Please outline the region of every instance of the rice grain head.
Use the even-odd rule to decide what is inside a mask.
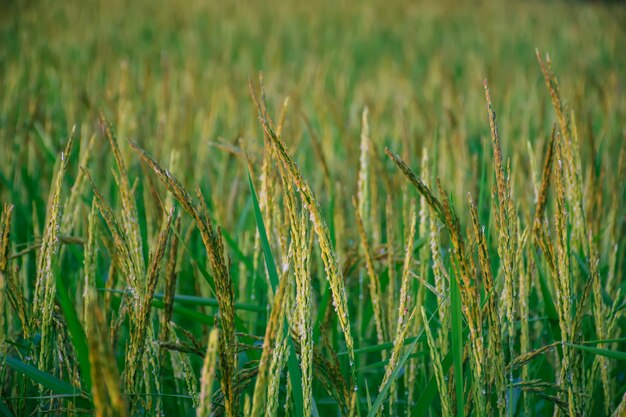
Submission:
[[[38,263],[35,292],[31,320],[35,321],[41,330],[40,352],[38,365],[40,370],[47,370],[50,352],[49,345],[52,339],[52,318],[56,293],[56,283],[54,275],[54,268],[58,261],[57,256],[60,244],[59,237],[62,214],[62,207],[61,198],[63,183],[72,147],[74,131],[72,128],[64,153],[62,152],[55,180],[51,189],[47,209],[47,218]],[[34,322],[31,327],[35,326]]]
[[[354,366],[354,344],[351,332],[343,274],[339,267],[336,255],[331,243],[330,232],[322,215],[319,205],[312,191],[281,141],[267,120],[261,117],[261,122],[265,132],[270,139],[274,148],[276,157],[281,161],[285,171],[299,192],[303,204],[310,213],[313,226],[319,245],[325,269],[327,279],[330,285],[333,303],[336,312],[344,335],[354,384],[356,384],[356,378]]]

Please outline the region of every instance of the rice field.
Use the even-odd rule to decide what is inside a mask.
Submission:
[[[0,3],[0,416],[148,416],[303,417],[626,416],[626,96],[626,8],[620,3],[480,1],[472,4],[327,0],[308,2],[119,1],[47,2],[32,0]]]

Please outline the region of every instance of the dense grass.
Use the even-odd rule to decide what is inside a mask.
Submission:
[[[488,2],[470,5],[324,1],[302,4],[270,0],[246,2],[116,2],[11,2],[0,5],[0,394],[0,415],[145,415],[308,416],[621,415],[626,414],[625,263],[626,176],[624,75],[626,68],[626,9],[618,5]]]

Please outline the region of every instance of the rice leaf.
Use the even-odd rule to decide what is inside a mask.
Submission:
[[[587,352],[602,356],[620,361],[626,361],[626,352],[610,350],[608,349],[597,348],[581,345],[568,343],[567,345],[574,348]]]
[[[261,211],[255,189],[251,177],[249,169],[248,171],[248,182],[252,198],[256,224],[260,234],[261,244],[267,268],[270,281],[272,287],[272,291],[276,290],[278,286],[278,276],[272,256],[266,231],[264,225]]]
[[[450,282],[451,322],[452,330],[451,334],[452,354],[454,365],[454,371],[456,399],[457,417],[463,417],[465,408],[464,404],[463,371],[463,343],[461,305],[459,285],[456,278],[455,273],[450,273]]]
[[[428,413],[431,404],[438,392],[438,390],[435,376],[432,376],[429,380],[412,410],[410,417],[425,417]],[[453,361],[452,352],[449,352],[442,361],[442,368],[445,374],[452,365]]]
[[[30,378],[37,383],[57,394],[74,397],[83,397],[86,395],[80,389],[76,388],[66,381],[60,379],[48,373],[44,372],[33,366],[25,363],[15,357],[7,355],[3,357],[6,364],[15,371],[20,373]]]
[[[11,411],[6,404],[4,400],[0,400],[0,415],[2,415],[4,417],[15,417],[13,413]]]

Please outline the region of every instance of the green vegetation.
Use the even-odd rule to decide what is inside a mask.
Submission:
[[[131,416],[456,416],[622,416],[626,414],[626,283],[626,191],[625,8],[619,5],[549,2],[481,2],[465,5],[394,2],[220,2],[110,1],[45,3],[35,0],[0,4],[0,416],[62,415]]]

